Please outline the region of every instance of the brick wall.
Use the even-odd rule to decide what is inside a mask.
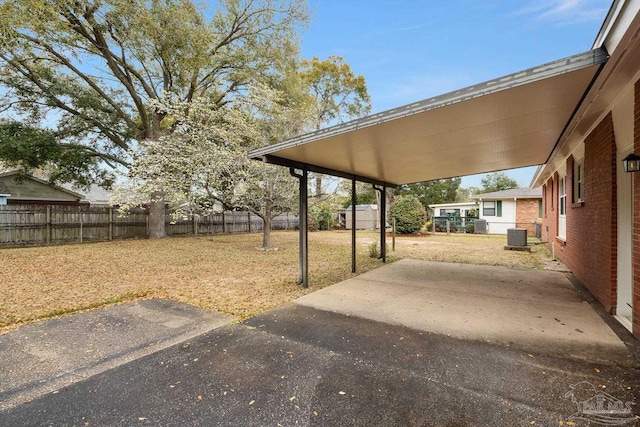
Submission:
[[[633,248],[633,331],[635,336],[640,338],[640,171],[633,174]],[[640,153],[640,80],[635,85],[634,122],[634,153]]]
[[[555,241],[555,255],[568,266],[574,274],[600,301],[608,312],[615,311],[617,292],[616,287],[617,265],[617,211],[616,188],[616,149],[612,117],[610,112],[585,139],[584,178],[584,203],[573,203],[573,183],[574,161],[572,157],[567,158],[566,171],[567,208],[566,215],[567,221],[566,240],[557,239],[557,201],[553,202],[555,209],[549,212],[546,221],[549,225],[549,245]],[[553,185],[555,198],[557,196],[559,177],[555,173]]]
[[[516,199],[516,228],[523,228],[527,229],[527,236],[534,236],[534,221],[539,221],[539,199]]]

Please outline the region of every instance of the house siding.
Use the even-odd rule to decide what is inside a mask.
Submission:
[[[558,216],[557,203],[553,199],[558,193],[559,175],[555,172],[553,180],[547,181],[545,196],[549,198],[546,202],[546,216],[543,221],[544,236],[550,247],[554,246],[556,256],[570,268],[573,273],[603,305],[607,311],[614,312],[616,304],[617,246],[616,154],[616,148],[612,117],[610,112],[585,139],[584,178],[584,203],[570,203],[573,198],[573,179],[574,159],[570,156],[566,161],[567,197],[566,226],[566,239],[558,239]],[[640,218],[636,218],[640,227]]]
[[[8,174],[4,176],[0,176],[0,182],[8,191],[10,195],[7,200],[7,204],[11,205],[20,204],[48,204],[71,205],[79,205],[81,196],[73,194],[51,185],[38,181],[27,176],[17,181],[15,174]]]
[[[516,227],[516,213],[515,204],[513,199],[487,199],[485,200],[481,200],[479,204],[480,213],[478,218],[487,220],[488,234],[507,234],[507,229]],[[483,203],[486,201],[489,202],[496,202],[501,201],[502,205],[502,209],[501,216],[497,216],[498,212],[497,203],[495,210],[497,215],[485,216],[484,213]]]

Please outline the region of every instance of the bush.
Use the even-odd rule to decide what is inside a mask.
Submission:
[[[372,242],[369,246],[369,257],[372,258],[376,259],[379,258],[378,243],[376,239],[374,242]]]
[[[309,210],[309,231],[326,230],[330,230],[334,228],[334,224],[333,213],[331,207],[324,205],[316,205]],[[313,228],[311,227],[311,223],[313,223]]]
[[[419,232],[426,220],[426,212],[420,201],[414,195],[408,195],[406,196],[397,196],[390,210],[391,215],[396,221],[396,231],[400,234],[415,234]]]

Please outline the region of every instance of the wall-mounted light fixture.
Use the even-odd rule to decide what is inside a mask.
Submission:
[[[623,163],[625,172],[636,172],[640,171],[640,156],[637,155],[632,153],[627,156],[627,157],[623,159]]]

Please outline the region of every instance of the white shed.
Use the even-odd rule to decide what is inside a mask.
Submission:
[[[374,204],[370,205],[356,205],[356,229],[373,230],[379,228],[379,221],[378,206]],[[352,229],[351,205],[344,210],[344,221],[346,229]]]

